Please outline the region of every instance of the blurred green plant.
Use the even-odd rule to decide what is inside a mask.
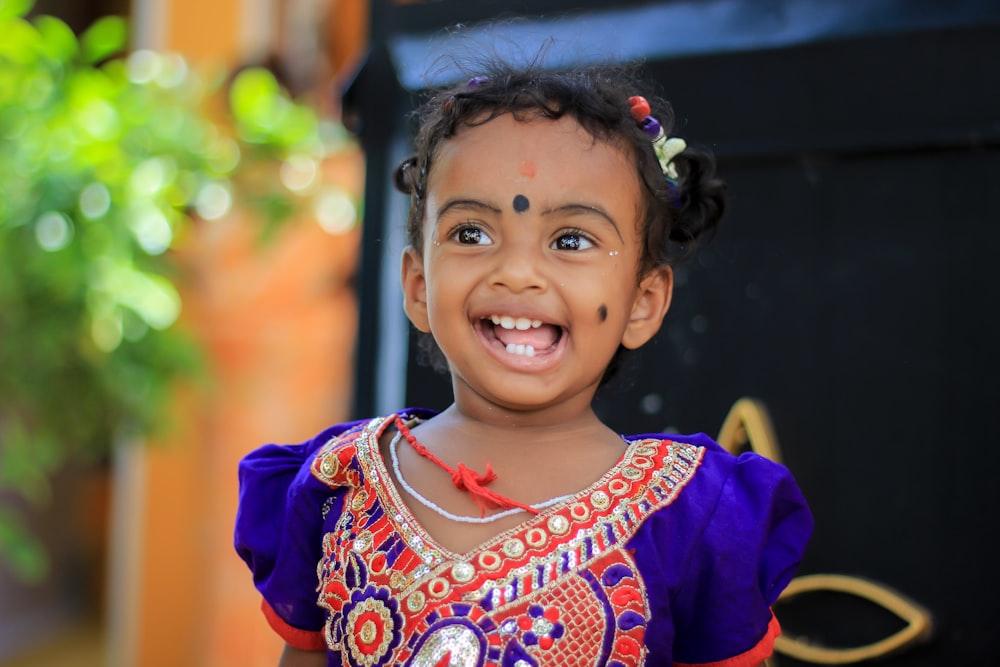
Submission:
[[[178,376],[198,373],[199,347],[175,326],[181,307],[173,249],[188,228],[225,216],[235,202],[257,211],[264,231],[318,198],[331,198],[314,187],[322,159],[351,143],[341,125],[319,119],[315,112],[289,98],[269,71],[252,68],[206,81],[178,55],[142,50],[126,53],[126,24],[120,17],[101,18],[78,37],[65,23],[51,16],[28,17],[31,0],[0,0],[0,461],[0,558],[24,581],[40,580],[47,572],[47,554],[11,501],[19,497],[41,506],[51,497],[51,475],[70,462],[105,459],[115,442],[154,432],[164,421],[168,390]]]

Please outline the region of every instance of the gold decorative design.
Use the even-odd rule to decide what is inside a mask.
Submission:
[[[828,591],[850,594],[870,601],[894,613],[906,622],[906,626],[890,636],[867,645],[847,648],[833,648],[820,646],[787,634],[780,635],[775,641],[775,651],[801,661],[817,664],[850,664],[888,655],[928,638],[933,628],[931,615],[921,605],[884,586],[861,578],[832,574],[816,574],[797,577],[792,580],[778,600],[786,601],[805,593]]]
[[[426,605],[426,597],[421,591],[415,591],[409,595],[406,600],[407,608],[413,612],[419,612]]]
[[[452,568],[452,576],[454,580],[460,583],[465,583],[472,580],[476,574],[474,566],[466,562],[457,562]]]
[[[815,574],[795,577],[779,597],[778,601],[786,601],[805,593],[828,591],[857,596],[872,602],[897,615],[907,624],[904,628],[888,637],[867,645],[847,648],[834,648],[817,645],[785,633],[775,639],[774,652],[811,664],[851,664],[899,652],[930,637],[933,631],[933,622],[930,613],[916,602],[881,584],[852,576],[835,574]],[[769,413],[760,400],[744,397],[735,402],[723,423],[717,440],[721,446],[731,453],[737,454],[747,445],[756,453],[778,463],[782,463],[781,453]],[[776,658],[765,660],[765,667],[777,667]]]
[[[540,528],[535,527],[530,529],[525,535],[525,540],[529,546],[536,548],[540,548],[544,546],[548,540],[548,535]]]
[[[502,559],[496,552],[486,550],[480,553],[478,557],[478,563],[480,567],[491,572],[499,569],[502,564]]]
[[[550,517],[547,523],[548,530],[557,535],[562,535],[568,533],[570,526],[569,522],[563,515],[555,515]]]
[[[516,538],[510,538],[504,543],[502,548],[505,554],[512,558],[520,557],[524,552],[526,548],[523,542]]]
[[[760,400],[744,397],[736,401],[725,419],[719,434],[718,441],[726,450],[734,454],[738,453],[742,446],[749,443],[752,450],[764,457],[776,462],[781,462],[781,454],[770,417],[764,404]]]

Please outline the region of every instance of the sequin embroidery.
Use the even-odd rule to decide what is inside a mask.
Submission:
[[[311,468],[314,476],[332,488],[349,487],[347,501],[323,540],[324,556],[318,565],[320,606],[327,610],[326,639],[328,647],[353,667],[396,664],[418,667],[496,664],[504,667],[596,665],[642,665],[645,657],[644,636],[650,613],[644,582],[625,546],[646,517],[673,501],[699,465],[704,449],[688,444],[650,439],[631,443],[617,466],[592,487],[526,521],[520,528],[461,558],[435,545],[411,517],[394,487],[379,485],[378,479],[389,479],[378,449],[378,436],[391,418],[368,421],[330,441],[317,453]]]

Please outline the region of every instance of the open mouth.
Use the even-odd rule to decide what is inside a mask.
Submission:
[[[521,317],[495,314],[480,320],[479,327],[485,338],[503,347],[509,354],[532,357],[550,352],[555,349],[563,335],[563,327],[545,323],[540,320]]]

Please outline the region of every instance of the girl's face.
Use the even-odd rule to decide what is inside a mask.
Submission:
[[[537,411],[561,407],[587,410],[605,369],[620,343],[631,349],[643,345],[658,330],[669,304],[672,284],[669,267],[661,267],[640,278],[640,186],[634,165],[621,149],[593,138],[571,118],[518,120],[507,113],[480,126],[465,128],[441,146],[428,178],[422,254],[410,247],[403,255],[402,278],[407,314],[418,329],[431,332],[449,362],[457,407]]]

